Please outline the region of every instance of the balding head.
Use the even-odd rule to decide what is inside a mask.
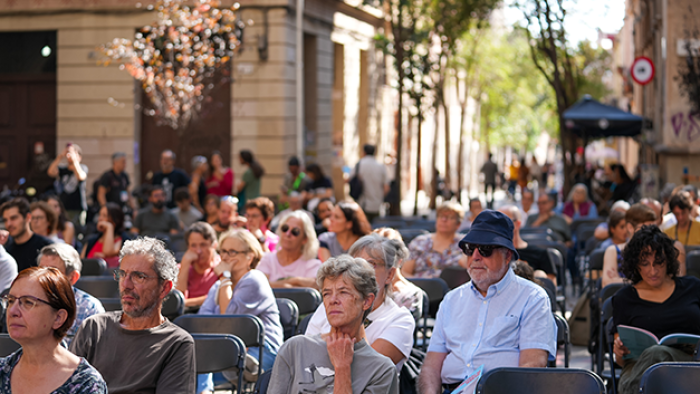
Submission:
[[[663,220],[662,212],[662,208],[663,208],[660,202],[654,199],[648,198],[644,198],[639,202],[649,207],[653,210],[656,215],[657,225],[661,225],[661,224]]]

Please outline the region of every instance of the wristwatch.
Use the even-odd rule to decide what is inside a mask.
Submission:
[[[226,279],[230,280],[231,279],[231,275],[230,271],[224,271],[222,274],[222,276]]]
[[[265,243],[267,239],[265,235],[264,235],[259,238],[258,237],[258,241],[262,244],[264,244]]]

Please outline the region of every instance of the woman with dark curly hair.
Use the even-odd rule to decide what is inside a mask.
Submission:
[[[649,331],[660,338],[673,333],[684,333],[700,335],[700,280],[693,277],[679,277],[678,251],[674,246],[674,241],[653,225],[643,227],[636,232],[625,248],[620,269],[631,284],[612,297],[614,326],[624,325],[636,327]],[[619,385],[621,394],[635,393],[638,389],[641,376],[649,366],[665,361],[690,361],[692,357],[692,348],[690,354],[679,348],[660,345],[650,347],[643,351],[638,359],[624,359],[630,352],[616,333],[614,344],[615,361],[623,367]]]
[[[119,254],[123,240],[129,239],[128,234],[124,230],[124,214],[120,206],[114,203],[109,202],[100,209],[99,213],[96,233],[88,237],[81,253],[81,258],[103,258],[107,264],[108,268],[118,268],[119,264]]]
[[[324,262],[331,257],[336,257],[342,254],[346,254],[350,247],[361,237],[370,233],[372,229],[363,211],[359,205],[353,202],[339,202],[333,209],[330,220],[328,232],[321,234],[318,239],[320,244],[319,253],[319,259]]]

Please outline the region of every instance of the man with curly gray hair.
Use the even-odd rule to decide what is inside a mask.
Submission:
[[[194,341],[188,333],[161,315],[162,302],[174,286],[178,271],[174,256],[166,249],[164,243],[154,238],[144,237],[125,242],[120,254],[120,264],[114,275],[119,284],[122,310],[92,316],[83,323],[70,346],[72,352],[84,358],[101,373],[107,383],[110,393],[194,393],[196,383]]]
[[[317,283],[322,293],[327,319],[330,324],[330,331],[310,336],[302,335],[293,337],[283,344],[278,353],[273,369],[268,392],[294,394],[302,392],[363,393],[398,393],[397,372],[391,359],[378,353],[366,342],[363,322],[371,310],[378,290],[373,267],[362,258],[354,258],[348,255],[342,255],[329,259],[317,271]]]

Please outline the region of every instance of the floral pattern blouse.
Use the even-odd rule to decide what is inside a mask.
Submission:
[[[450,266],[459,266],[459,261],[463,254],[457,243],[461,240],[462,235],[455,234],[453,241],[448,248],[440,252],[433,250],[433,234],[427,234],[416,237],[409,245],[410,259],[415,261],[414,276],[421,278],[439,278],[443,268]]]
[[[79,365],[65,383],[50,394],[107,394],[108,392],[106,384],[99,372],[88,363],[85,359],[81,358]],[[22,354],[22,349],[20,349],[6,358],[0,358],[0,393],[11,394],[11,375],[14,368],[19,361]]]

